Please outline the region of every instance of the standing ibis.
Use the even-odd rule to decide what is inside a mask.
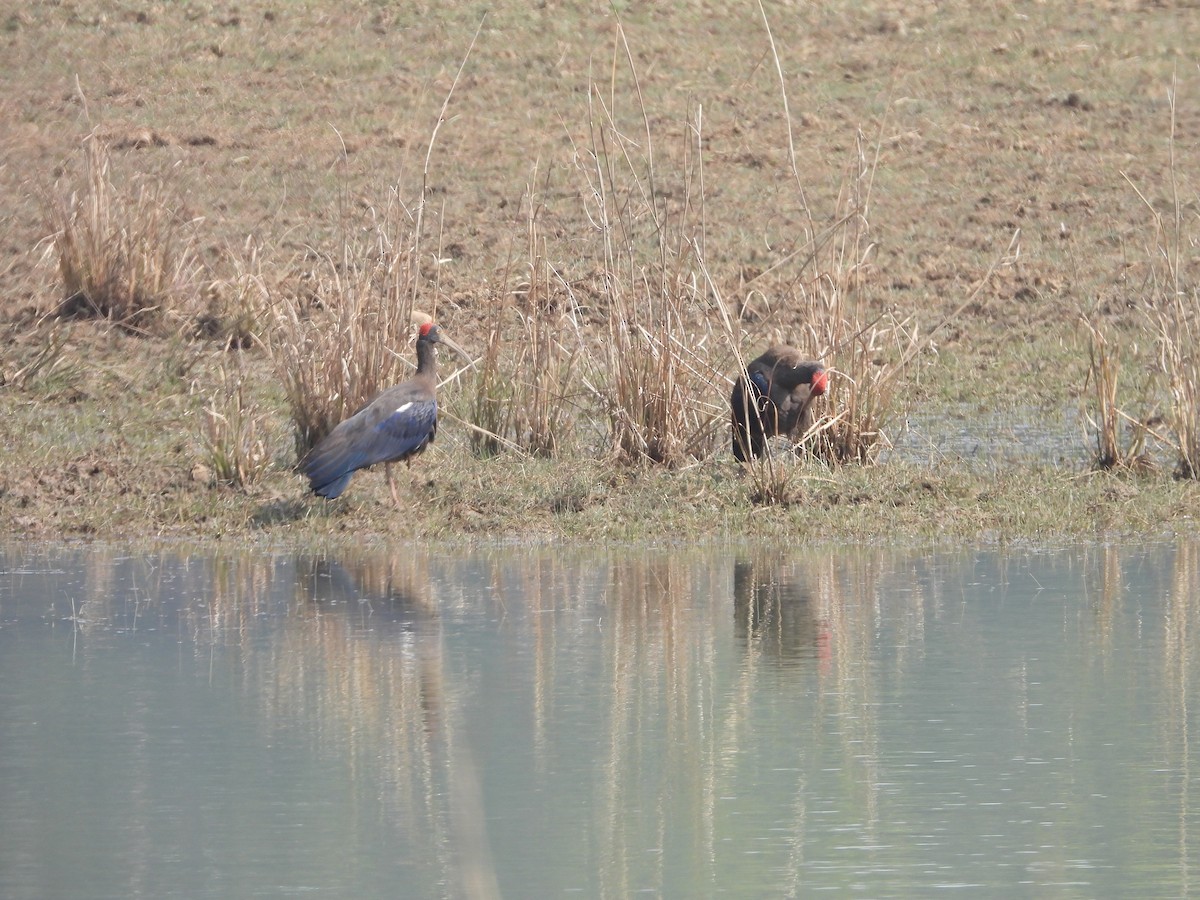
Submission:
[[[828,382],[827,370],[818,362],[805,360],[798,350],[784,345],[776,345],[746,365],[745,375],[737,379],[731,397],[732,425],[732,451],[739,461],[762,456],[767,438],[778,435],[790,436],[799,429],[802,435],[811,425],[811,400],[825,392]]]
[[[309,480],[313,493],[328,499],[337,498],[348,485],[355,471],[383,462],[393,500],[400,505],[390,467],[391,463],[403,460],[408,462],[434,440],[437,428],[436,373],[436,343],[442,343],[468,359],[466,352],[443,334],[436,324],[426,322],[420,326],[416,347],[418,368],[413,378],[386,389],[356,413],[340,423],[309,451],[299,465],[299,469]]]

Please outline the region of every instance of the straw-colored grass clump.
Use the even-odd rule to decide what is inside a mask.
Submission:
[[[1186,275],[1187,260],[1196,242],[1194,216],[1185,216],[1175,162],[1175,87],[1170,92],[1171,123],[1170,210],[1165,216],[1136,186],[1131,185],[1150,213],[1152,225],[1146,279],[1126,301],[1135,311],[1131,321],[1121,328],[1105,321],[1096,309],[1083,316],[1089,351],[1089,378],[1093,391],[1088,417],[1095,442],[1093,462],[1099,469],[1145,469],[1156,467],[1153,447],[1162,447],[1174,456],[1174,473],[1183,478],[1200,479],[1200,293]],[[1131,400],[1122,397],[1120,372],[1130,368],[1140,373],[1141,384],[1133,389],[1138,407],[1135,413],[1127,412]]]
[[[182,221],[163,178],[141,177],[120,185],[113,177],[110,156],[99,138],[93,135],[84,144],[81,184],[65,188],[50,204],[49,216],[53,230],[52,248],[60,280],[60,314],[107,319],[127,329],[144,331],[181,314],[194,299],[199,268],[194,249],[194,223]]]

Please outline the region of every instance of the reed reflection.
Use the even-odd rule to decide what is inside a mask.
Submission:
[[[455,885],[464,897],[499,897],[485,829],[486,817],[476,762],[463,732],[465,684],[448,671],[443,628],[424,553],[344,555],[336,559],[297,557],[294,564],[298,614],[288,621],[282,653],[274,660],[275,685],[263,695],[275,698],[273,713],[285,722],[307,722],[317,743],[350,759],[367,805],[378,795],[383,804],[386,822],[413,860],[436,861],[437,883]]]
[[[121,819],[129,893],[153,893],[160,862],[158,795],[178,779],[161,776],[162,704],[173,700],[171,677],[213,684],[244,751],[275,765],[280,748],[299,748],[301,776],[331,779],[317,789],[341,800],[348,845],[376,842],[412,871],[411,896],[530,896],[579,891],[595,896],[799,895],[861,881],[877,894],[926,895],[933,865],[994,888],[1017,874],[1039,884],[1087,881],[1078,861],[1112,872],[1151,871],[1185,895],[1198,856],[1190,798],[1191,690],[1200,678],[1195,609],[1200,600],[1200,543],[1175,545],[911,553],[873,548],[821,553],[758,549],[731,554],[704,548],[572,552],[499,548],[452,557],[413,552],[121,556],[88,553],[46,593],[60,612],[68,600],[87,613],[79,666],[118,672],[119,759],[130,768]],[[142,630],[164,633],[164,667],[140,652],[156,640]],[[1096,845],[1100,833],[1167,836]],[[38,849],[30,842],[8,855],[30,867]],[[253,811],[255,827],[270,829],[276,806]],[[117,646],[141,658],[141,670],[118,664]],[[336,871],[339,847],[315,842]]]
[[[406,553],[397,557],[386,554],[373,554],[361,557],[345,556],[338,559],[299,557],[295,562],[297,597],[327,612],[339,607],[371,625],[381,626],[386,623],[416,628],[437,626],[437,608],[430,598],[429,578],[425,557]]]

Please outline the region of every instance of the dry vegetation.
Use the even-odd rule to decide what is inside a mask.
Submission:
[[[1200,328],[1200,291],[1188,280],[1188,259],[1197,246],[1193,231],[1197,225],[1194,205],[1183,206],[1174,162],[1176,141],[1176,85],[1170,91],[1170,141],[1169,204],[1162,214],[1138,187],[1132,187],[1149,212],[1154,240],[1143,281],[1128,299],[1137,316],[1122,330],[1110,324],[1094,308],[1082,317],[1089,339],[1089,381],[1094,391],[1093,415],[1088,420],[1096,440],[1095,465],[1101,469],[1150,469],[1158,464],[1153,445],[1167,447],[1174,460],[1174,472],[1179,478],[1194,479],[1200,476]],[[1123,356],[1135,364],[1140,383],[1134,387],[1132,400],[1121,396]]]
[[[582,2],[543,10],[502,3],[481,21],[458,8],[150,6],[150,11],[80,2],[21,11],[6,20],[7,67],[21,85],[0,108],[8,123],[0,181],[17,202],[3,215],[2,301],[12,335],[0,358],[5,448],[18,463],[0,484],[0,528],[11,533],[356,529],[385,534],[508,533],[605,536],[758,531],[755,504],[790,506],[770,527],[851,534],[1123,529],[1190,516],[1200,456],[1194,265],[1197,70],[1179,51],[1194,26],[1184,10],[1111,4],[1078,16],[1000,4],[983,13],[877,3],[803,9],[692,3],[650,12]],[[369,477],[336,506],[306,499],[290,465],[316,438],[410,369],[412,317],[434,315],[479,361],[443,388],[444,428],[411,487],[414,517],[395,523]],[[810,434],[743,468],[728,459],[727,395],[740,366],[779,339],[823,360],[835,375]],[[1085,437],[1070,452],[1023,446],[1021,469],[1001,471],[986,416],[1001,410],[1038,420],[1079,404]],[[893,450],[913,416],[939,427],[974,412],[987,466],[939,447],[935,463]],[[1048,503],[1077,510],[1078,520],[1025,510],[1031,477]],[[1128,472],[1120,482],[1075,478],[1093,465]],[[84,59],[110,58],[111,68],[79,76]]]
[[[167,326],[163,320],[194,302],[198,281],[198,266],[189,238],[181,233],[192,224],[181,221],[162,178],[148,178],[122,189],[113,184],[109,149],[91,134],[85,138],[78,189],[50,201],[48,213],[59,277],[58,294],[61,299],[53,313],[62,316],[98,317],[130,330],[149,331]]]

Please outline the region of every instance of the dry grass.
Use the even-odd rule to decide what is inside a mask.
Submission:
[[[824,397],[815,399],[813,421],[806,434],[797,436],[792,455],[817,460],[827,465],[875,463],[880,452],[890,445],[889,429],[904,412],[899,401],[903,388],[915,379],[914,364],[932,335],[922,337],[913,319],[875,313],[870,298],[873,250],[869,220],[871,188],[878,159],[878,142],[870,155],[860,132],[827,223],[819,225],[810,211],[796,166],[794,146],[789,148],[798,201],[808,219],[804,245],[778,266],[795,266],[788,294],[773,305],[788,309],[790,319],[805,322],[804,327],[776,337],[798,348],[809,358],[822,361],[833,374]],[[777,459],[770,441],[764,456],[747,464],[753,502],[773,505],[791,503],[803,498],[797,486],[813,477],[792,460]],[[737,354],[739,374],[745,374],[746,360],[758,352],[750,348],[751,336],[742,317],[745,305],[736,317],[721,303],[726,338]],[[782,104],[787,109],[786,91],[781,88]],[[761,339],[753,344],[761,349]]]
[[[1200,313],[1200,301],[1194,293],[1178,296],[1173,304],[1158,313],[1160,328],[1159,332],[1160,362],[1165,373],[1171,400],[1171,409],[1168,419],[1169,434],[1177,456],[1177,471],[1180,476],[1193,479],[1200,478],[1200,336],[1197,318]]]
[[[822,234],[811,234],[812,253],[797,285],[798,301],[805,308],[808,331],[805,343],[833,372],[828,391],[819,404],[810,436],[812,454],[828,463],[872,463],[890,443],[888,431],[896,417],[904,412],[897,404],[899,390],[914,377],[910,367],[922,345],[913,320],[875,314],[869,300],[873,247],[870,237],[870,196],[877,158],[868,156],[863,135],[859,132],[854,151],[844,172],[831,224]]]
[[[913,318],[878,313],[870,298],[875,246],[870,237],[871,194],[882,141],[878,136],[870,151],[861,131],[857,133],[854,149],[841,177],[837,198],[825,223],[819,224],[809,204],[796,154],[787,82],[764,6],[758,4],[779,81],[780,106],[787,125],[788,161],[796,189],[796,202],[807,225],[803,243],[789,257],[776,263],[774,268],[793,268],[789,295],[775,302],[789,311],[789,320],[805,324],[784,339],[810,358],[822,361],[833,374],[826,394],[815,401],[813,422],[807,434],[799,436],[796,450],[831,465],[845,463],[871,464],[890,443],[889,428],[903,412],[898,401],[902,387],[914,379],[913,366],[932,334],[922,337]],[[781,502],[790,496],[790,474],[774,462],[769,455],[751,466],[757,497],[766,502]],[[723,316],[729,340],[735,345],[740,373],[745,372],[745,335],[741,320],[734,326],[727,311]]]
[[[241,354],[234,354],[232,364],[224,361],[220,367],[220,385],[210,396],[202,411],[202,429],[201,438],[206,460],[216,483],[238,487],[248,487],[262,480],[272,467],[269,413],[251,400]]]
[[[110,155],[95,135],[84,142],[82,184],[66,188],[50,205],[49,215],[53,231],[53,249],[61,282],[60,315],[103,317],[131,330],[147,330],[180,313],[190,304],[194,304],[199,270],[189,223],[181,223],[166,184],[161,178],[144,177],[119,186],[112,177]]]
[[[476,454],[491,456],[506,448],[545,457],[554,456],[566,448],[577,449],[575,442],[577,417],[574,377],[583,344],[574,297],[549,260],[548,245],[538,226],[539,201],[532,191],[526,194],[527,232],[525,260],[513,286],[508,286],[512,276],[505,274],[503,293],[490,304],[485,348],[474,383],[471,442]]]
[[[1168,212],[1163,214],[1130,179],[1126,179],[1151,214],[1152,238],[1146,277],[1133,301],[1138,313],[1133,329],[1121,331],[1104,323],[1095,314],[1083,317],[1089,338],[1089,375],[1096,413],[1087,417],[1096,435],[1095,465],[1100,469],[1153,467],[1154,460],[1149,448],[1151,437],[1175,454],[1175,471],[1181,478],[1200,478],[1200,295],[1185,270],[1197,243],[1190,230],[1195,224],[1194,215],[1185,216],[1176,163],[1176,84],[1169,91],[1170,114]],[[1143,391],[1142,412],[1134,416],[1119,407],[1118,386],[1122,353],[1150,373]],[[1159,414],[1153,398],[1156,381],[1166,383],[1165,413]],[[1147,358],[1146,345],[1156,347],[1155,357]]]
[[[203,290],[207,308],[196,322],[195,337],[215,340],[227,349],[242,349],[263,345],[263,337],[268,331],[273,319],[272,298],[279,290],[280,273],[269,275],[263,256],[263,249],[253,237],[247,237],[242,246],[225,253],[222,261],[231,273],[227,276],[211,280]]]
[[[1170,91],[1170,181],[1171,217],[1168,221],[1152,204],[1146,203],[1152,213],[1157,241],[1156,265],[1151,268],[1154,302],[1150,308],[1151,327],[1158,338],[1159,363],[1168,387],[1170,399],[1169,411],[1166,417],[1170,440],[1176,454],[1178,475],[1187,478],[1200,478],[1200,320],[1200,290],[1188,279],[1187,259],[1193,255],[1197,242],[1189,228],[1197,225],[1194,211],[1186,219],[1180,193],[1176,159],[1177,83],[1173,82]]]
[[[583,180],[586,210],[597,240],[598,292],[607,303],[604,335],[597,356],[588,359],[584,381],[594,393],[608,423],[611,446],[618,460],[678,467],[708,456],[728,408],[714,401],[712,386],[723,378],[712,359],[719,348],[712,322],[713,298],[701,273],[703,242],[703,195],[701,142],[685,140],[678,171],[667,174],[656,170],[654,136],[637,87],[640,133],[635,140],[617,124],[615,84],[607,100],[593,87],[589,104],[589,146],[577,149],[576,164]],[[699,120],[685,122],[684,135],[699,135]],[[632,56],[625,47],[625,56],[637,88]]]
[[[312,248],[307,259],[313,264],[303,275],[303,291],[286,291],[276,306],[273,338],[269,345],[276,372],[285,385],[295,427],[296,454],[301,457],[335,426],[367,403],[383,389],[403,379],[412,365],[398,350],[410,342],[412,321],[429,317],[414,310],[415,299],[424,288],[437,298],[437,272],[428,280],[422,270],[432,158],[441,126],[446,122],[450,103],[479,33],[478,29],[445,97],[426,147],[418,200],[412,204],[402,203],[400,186],[394,188],[382,210],[367,205],[365,224],[352,217],[345,189],[342,195],[339,226],[343,237],[336,257]],[[341,161],[345,165],[348,151],[343,143]]]
[[[407,377],[413,368],[405,348],[410,343],[418,245],[413,220],[394,198],[383,214],[361,230],[345,235],[335,257],[311,249],[305,270],[272,301],[274,318],[267,346],[277,378],[283,384],[291,412],[297,456],[301,456],[343,419],[354,413],[385,388]]]
[[[1089,426],[1095,437],[1094,465],[1101,470],[1144,468],[1152,464],[1147,447],[1147,439],[1151,434],[1149,426],[1152,416],[1132,417],[1119,407],[1119,398],[1121,338],[1095,314],[1081,317],[1088,334],[1089,366],[1087,380],[1091,390],[1091,410],[1085,413]]]
[[[1120,170],[1158,186],[1167,161],[1158,108],[1144,94],[1170,73],[1179,12],[1157,6],[1116,29],[1101,17],[1078,23],[1051,3],[1015,19],[1001,10],[907,11],[907,32],[875,29],[852,3],[815,7],[777,20],[778,49],[754,13],[690,4],[628,15],[631,55],[611,7],[572,7],[538,18],[535,51],[513,53],[534,26],[526,6],[496,7],[450,110],[453,48],[464,47],[478,23],[465,8],[394,9],[379,23],[357,7],[280,8],[252,0],[236,27],[167,3],[145,22],[117,16],[102,30],[53,5],[34,6],[12,34],[9,71],[24,97],[0,170],[13,206],[0,226],[11,252],[0,268],[8,310],[57,306],[35,261],[47,214],[27,186],[79,151],[81,132],[110,133],[113,169],[97,163],[58,206],[60,244],[92,257],[120,242],[102,237],[133,217],[139,189],[172,166],[202,222],[207,286],[101,313],[139,328],[154,326],[169,306],[196,301],[220,343],[247,348],[246,409],[285,386],[289,401],[271,406],[295,421],[298,451],[372,394],[409,373],[409,309],[439,307],[452,337],[490,352],[490,380],[476,384],[478,407],[451,397],[449,407],[482,431],[475,448],[552,455],[564,471],[524,458],[510,468],[541,473],[527,507],[529,531],[621,533],[622,505],[677,481],[694,489],[673,499],[702,529],[762,520],[744,502],[836,501],[835,527],[854,503],[868,526],[924,489],[906,474],[907,459],[865,472],[895,437],[911,396],[933,417],[1027,405],[1030,415],[1059,410],[1080,391],[1086,355],[1066,345],[1084,294],[1064,263],[1064,248],[1080,247],[1101,298],[1142,265],[1122,268],[1142,228]],[[27,344],[0,357],[5,379],[26,389],[2,391],[18,471],[49,472],[42,450],[68,439],[104,443],[75,423],[81,408],[103,423],[110,405],[126,423],[121,432],[164,483],[196,460],[177,461],[166,433],[196,434],[190,383],[216,384],[214,355],[189,344],[148,342],[136,376],[110,348],[124,330],[78,322],[68,343]],[[1160,406],[1194,407],[1191,197],[1174,204],[1154,190],[1156,271],[1131,304],[1160,318],[1115,323],[1123,402],[1135,377],[1154,368]],[[740,363],[780,340],[823,360],[832,373],[814,433],[729,480],[728,395]],[[500,481],[509,462],[458,452],[463,428],[450,420],[441,449],[450,482],[464,472],[461,499],[431,492],[427,528],[474,528],[479,484]],[[959,309],[1017,223],[1030,251],[939,336],[936,367],[929,325]],[[1164,412],[1161,433],[1183,474],[1195,474],[1195,417]],[[36,412],[25,407],[64,371],[63,352],[87,373],[87,389]],[[1080,89],[1076,51],[1064,53],[1065,26],[1081,26],[1096,76]],[[373,221],[370,205],[381,172],[407,185]],[[205,492],[187,483],[197,505],[246,503],[252,492]],[[299,494],[293,478],[277,466],[257,490]],[[184,32],[202,57],[159,64]],[[1009,368],[1025,373],[1020,392],[1004,392],[994,373]],[[98,104],[63,94],[74,70]],[[961,48],[990,45],[999,26],[1012,36],[982,58]],[[991,443],[1008,440],[981,420],[963,424]],[[155,411],[143,435],[132,434],[130,410]],[[240,246],[248,233],[264,242],[226,258],[212,248]],[[424,145],[435,112],[446,152]],[[157,210],[185,238],[164,192]],[[659,460],[668,473],[610,463]],[[1192,145],[1181,141],[1178,174],[1189,171]],[[339,169],[330,128],[346,136]],[[528,226],[511,214],[525,190]],[[131,403],[124,394],[133,382],[152,387]],[[367,199],[351,217],[337,198]],[[546,183],[529,191],[530,158]],[[255,356],[260,333],[274,374]],[[964,517],[987,501],[963,496]],[[116,35],[128,57],[105,56]],[[154,142],[120,140],[150,128]],[[53,523],[48,501],[30,515]],[[409,527],[376,518],[381,533]],[[79,69],[89,57],[112,65]],[[342,235],[326,236],[339,214]]]
[[[0,334],[0,388],[27,389],[35,384],[50,385],[57,381],[70,381],[80,374],[77,361],[65,352],[70,328],[59,321],[41,319],[32,328],[22,323],[13,323]]]

